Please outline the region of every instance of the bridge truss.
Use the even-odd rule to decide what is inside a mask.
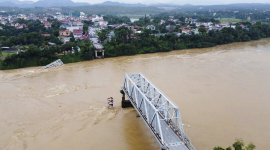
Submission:
[[[178,107],[170,100],[159,90],[147,79],[140,73],[136,74],[125,74],[124,87],[121,87],[123,91],[127,96],[129,100],[138,113],[152,133],[158,142],[162,149],[179,150],[195,150],[191,143],[190,139],[184,133],[181,119]]]

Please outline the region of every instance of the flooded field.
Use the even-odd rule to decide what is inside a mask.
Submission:
[[[257,150],[269,150],[270,129],[270,38],[246,43],[237,43],[219,46],[211,48],[186,50],[169,52],[112,58],[69,64],[58,67],[40,71],[40,67],[36,67],[14,70],[0,71],[0,150],[16,150],[20,149],[33,150],[69,150],[78,149],[85,150],[89,149],[100,150],[106,149],[131,150],[146,150],[159,149],[159,146],[140,118],[136,118],[136,113],[134,109],[122,109],[120,104],[121,100],[120,87],[123,83],[125,73],[142,73],[173,101],[178,104],[185,132],[197,150],[210,150],[217,146],[227,147],[233,143],[236,138],[243,138],[246,144],[251,141],[257,146]],[[114,97],[116,108],[107,110],[106,101],[108,97]]]

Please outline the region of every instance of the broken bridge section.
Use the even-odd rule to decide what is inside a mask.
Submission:
[[[154,136],[162,149],[171,150],[195,150],[191,143],[190,139],[184,133],[181,119],[178,107],[170,100],[159,90],[147,79],[140,73],[138,74],[125,74],[124,87],[121,87],[121,93],[123,94],[122,103],[123,106],[123,99],[125,99],[125,95],[127,96],[130,102],[137,111],[140,116],[143,120]]]
[[[59,59],[41,68],[41,70],[44,70],[45,69],[54,67],[64,65],[64,63],[60,60],[62,59]]]

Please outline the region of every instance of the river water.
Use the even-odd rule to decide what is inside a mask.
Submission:
[[[243,138],[246,144],[251,141],[256,145],[258,150],[269,150],[270,129],[270,38],[246,43],[237,43],[219,46],[211,48],[176,51],[169,52],[112,58],[75,63],[40,71],[40,67],[34,67],[14,70],[0,71],[0,150],[16,150],[20,149],[35,150],[72,150],[76,149],[111,150],[115,149],[122,150],[146,150],[159,149],[159,146],[141,119],[136,117],[136,112],[133,108],[121,109],[120,104],[121,100],[120,87],[123,83],[125,73],[134,73],[141,72],[172,100],[179,106],[185,132],[191,140],[193,145],[199,150],[209,150],[216,146],[228,147],[238,138]],[[112,96],[115,100],[116,109],[106,109],[106,99]]]

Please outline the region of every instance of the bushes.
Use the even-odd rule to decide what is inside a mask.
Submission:
[[[245,149],[242,149],[243,146],[244,148],[244,143],[242,139],[236,139],[236,142],[232,145],[234,149],[235,150],[253,150],[257,147],[252,143],[249,143],[248,146],[245,147]],[[229,147],[225,149],[221,147],[217,146],[219,147],[216,147],[212,150],[233,150],[231,149],[233,148]]]
[[[63,46],[65,51],[66,50],[70,50],[72,46],[76,49],[78,44],[81,49],[82,50],[78,53],[79,52],[75,50],[75,54],[70,54],[59,56],[54,55],[57,51],[58,53],[60,48],[58,47],[50,46],[52,47],[43,47],[42,50],[36,46],[34,45],[29,45],[28,49],[24,52],[20,52],[18,55],[14,54],[12,55],[8,55],[4,60],[0,62],[0,68],[1,70],[14,69],[27,67],[38,66],[44,66],[58,59],[61,59],[63,63],[71,63],[78,62],[86,60],[89,60],[93,58],[93,54],[94,48],[93,48],[91,43],[88,39],[84,41],[79,42],[81,43],[72,43],[66,46]]]

